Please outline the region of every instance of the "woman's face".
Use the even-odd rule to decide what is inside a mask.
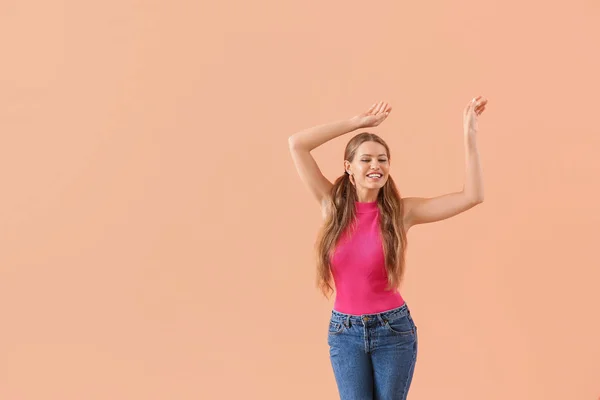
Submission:
[[[379,143],[372,141],[361,143],[356,152],[352,162],[345,161],[346,171],[351,173],[351,175],[357,188],[372,189],[379,189],[384,186],[388,178],[390,165],[388,156],[385,147]]]

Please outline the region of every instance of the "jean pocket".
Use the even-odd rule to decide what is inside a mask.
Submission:
[[[390,321],[385,321],[385,327],[390,331],[395,334],[400,335],[413,335],[415,332],[415,326],[411,319],[407,316]]]
[[[336,335],[340,333],[344,330],[344,326],[345,327],[343,323],[331,320],[329,323],[328,334],[331,335]]]

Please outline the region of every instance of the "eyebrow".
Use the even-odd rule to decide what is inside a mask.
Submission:
[[[366,156],[373,156],[370,154],[362,154],[361,157]],[[387,154],[383,153],[385,154],[379,154],[379,156],[383,156],[387,157]]]

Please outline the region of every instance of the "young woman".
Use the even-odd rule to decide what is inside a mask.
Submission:
[[[487,100],[479,96],[467,104],[463,114],[464,143],[466,154],[466,181],[461,191],[431,198],[409,197],[402,199],[390,174],[390,150],[385,141],[373,133],[363,132],[356,135],[347,144],[344,157],[344,173],[333,184],[324,177],[310,151],[336,137],[360,129],[376,127],[388,117],[392,108],[385,102],[376,103],[367,111],[348,119],[314,127],[298,132],[289,138],[290,151],[299,176],[321,206],[324,222],[317,244],[317,282],[325,295],[336,292],[335,300],[329,325],[328,340],[331,362],[341,400],[379,400],[406,399],[415,367],[417,351],[417,330],[408,307],[398,289],[405,269],[406,233],[412,226],[446,219],[468,210],[483,201],[483,181],[477,146],[477,118],[485,109]]]

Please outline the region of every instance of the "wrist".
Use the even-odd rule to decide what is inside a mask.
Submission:
[[[465,131],[464,137],[464,141],[466,145],[471,146],[473,146],[477,144],[477,138],[476,131]]]
[[[466,127],[463,128],[463,130],[465,138],[470,137],[475,137],[477,133],[477,129],[475,128],[466,126]]]
[[[354,116],[349,119],[348,122],[351,128],[351,131],[363,128],[364,125],[363,124],[362,118],[359,116]]]

